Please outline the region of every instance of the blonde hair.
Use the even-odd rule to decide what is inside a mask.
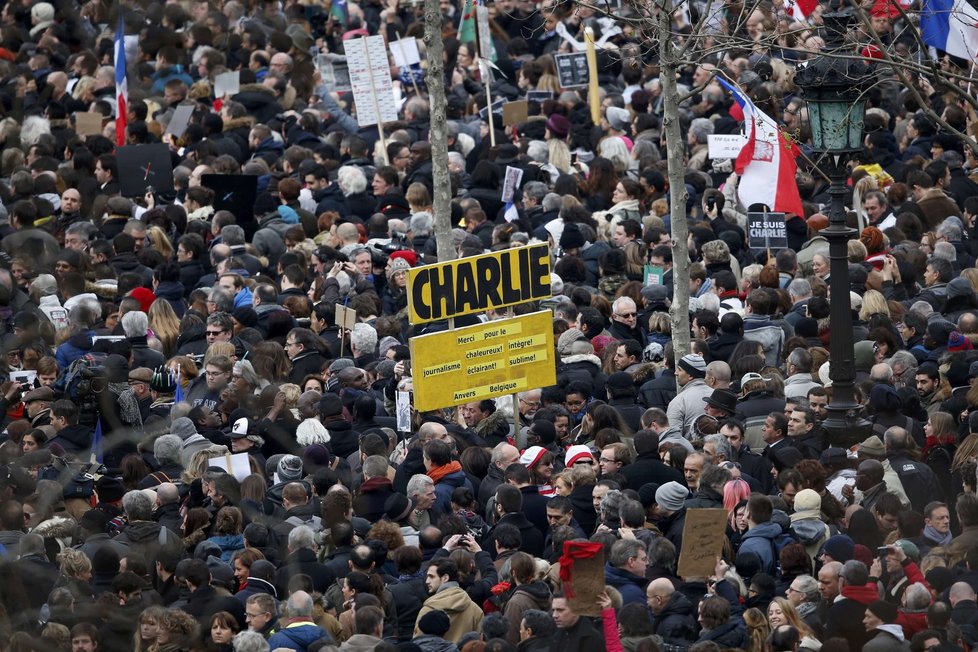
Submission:
[[[961,441],[957,447],[951,465],[951,471],[954,472],[960,471],[963,467],[969,463],[970,458],[978,456],[978,434],[970,434]]]
[[[562,173],[569,173],[571,170],[571,157],[569,148],[565,141],[553,138],[547,141],[548,147],[548,160],[551,165]]]
[[[868,321],[871,316],[875,314],[881,314],[890,317],[890,311],[886,299],[883,294],[876,290],[871,289],[865,291],[859,313],[860,320],[864,321]]]
[[[190,462],[185,469],[181,476],[184,483],[188,485],[197,479],[202,478],[211,458],[222,457],[230,452],[227,446],[221,445],[212,445],[196,452],[191,457]]]
[[[223,356],[233,360],[235,356],[235,345],[230,342],[216,342],[208,346],[202,365],[204,368],[214,357]]]
[[[298,400],[302,392],[300,387],[293,383],[285,383],[279,386],[279,390],[285,394],[286,402],[286,406],[289,410],[295,408]]]
[[[778,604],[788,624],[794,627],[798,630],[800,637],[810,636],[814,638],[814,634],[810,628],[798,614],[798,613],[788,600],[783,597],[777,596],[772,599],[771,604]]]
[[[66,548],[57,557],[61,572],[70,577],[74,578],[81,579],[84,574],[92,572],[92,563],[86,555],[78,549]]]
[[[180,321],[169,302],[165,301],[154,301],[147,313],[150,328],[162,345],[164,355],[168,357],[173,354],[180,332]]]
[[[868,257],[868,251],[864,243],[858,240],[849,240],[847,244],[847,258],[850,263],[862,263]]]
[[[171,241],[162,229],[157,226],[151,226],[147,231],[147,237],[156,249],[163,254],[164,259],[168,260],[173,257],[174,250]]]

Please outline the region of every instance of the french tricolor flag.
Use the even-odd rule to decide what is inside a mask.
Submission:
[[[799,152],[796,146],[785,138],[775,121],[758,109],[742,90],[720,77],[716,77],[720,84],[731,92],[736,104],[743,116],[745,132],[749,139],[736,160],[735,171],[740,177],[738,188],[738,197],[745,208],[758,203],[766,205],[773,211],[805,215],[795,177],[796,169],[795,158]]]
[[[124,23],[122,13],[120,13],[114,44],[115,77],[117,101],[116,116],[116,138],[117,146],[125,146],[125,136],[127,121],[128,87],[126,71]]]
[[[978,58],[978,11],[965,0],[923,0],[921,8],[920,29],[924,43],[952,55],[972,61]]]

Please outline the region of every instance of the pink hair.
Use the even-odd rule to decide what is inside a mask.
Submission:
[[[731,524],[735,527],[735,509],[738,503],[749,498],[751,493],[749,484],[741,478],[735,478],[725,483],[723,491],[723,504],[728,513]]]

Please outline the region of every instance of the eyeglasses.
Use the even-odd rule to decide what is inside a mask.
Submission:
[[[537,407],[541,405],[541,401],[529,401],[525,399],[521,398],[519,400],[523,403],[531,407]]]
[[[614,463],[618,461],[613,458],[608,459],[610,458],[601,457],[600,460],[601,463]]]
[[[790,592],[801,593],[803,592],[793,587],[789,586],[787,590],[787,592]]]
[[[245,614],[246,618],[246,620],[249,619],[260,617],[265,615],[269,612],[263,612],[255,614],[246,612]]]
[[[228,374],[226,373],[228,372],[220,371],[209,371],[209,370],[204,373],[208,377],[215,377]]]
[[[627,319],[636,317],[638,313],[634,312],[629,312],[631,313],[620,313],[616,316]]]
[[[226,331],[222,330],[217,330],[215,331],[210,330],[206,331],[206,336],[218,336],[224,333]]]

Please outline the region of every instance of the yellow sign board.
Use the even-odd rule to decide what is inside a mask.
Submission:
[[[413,268],[408,272],[407,283],[409,318],[410,324],[420,324],[551,297],[550,276],[550,252],[547,244],[514,248],[437,264]]]
[[[414,399],[414,407],[422,412],[556,384],[556,374],[552,312],[542,311],[527,315],[411,338],[410,345]]]

